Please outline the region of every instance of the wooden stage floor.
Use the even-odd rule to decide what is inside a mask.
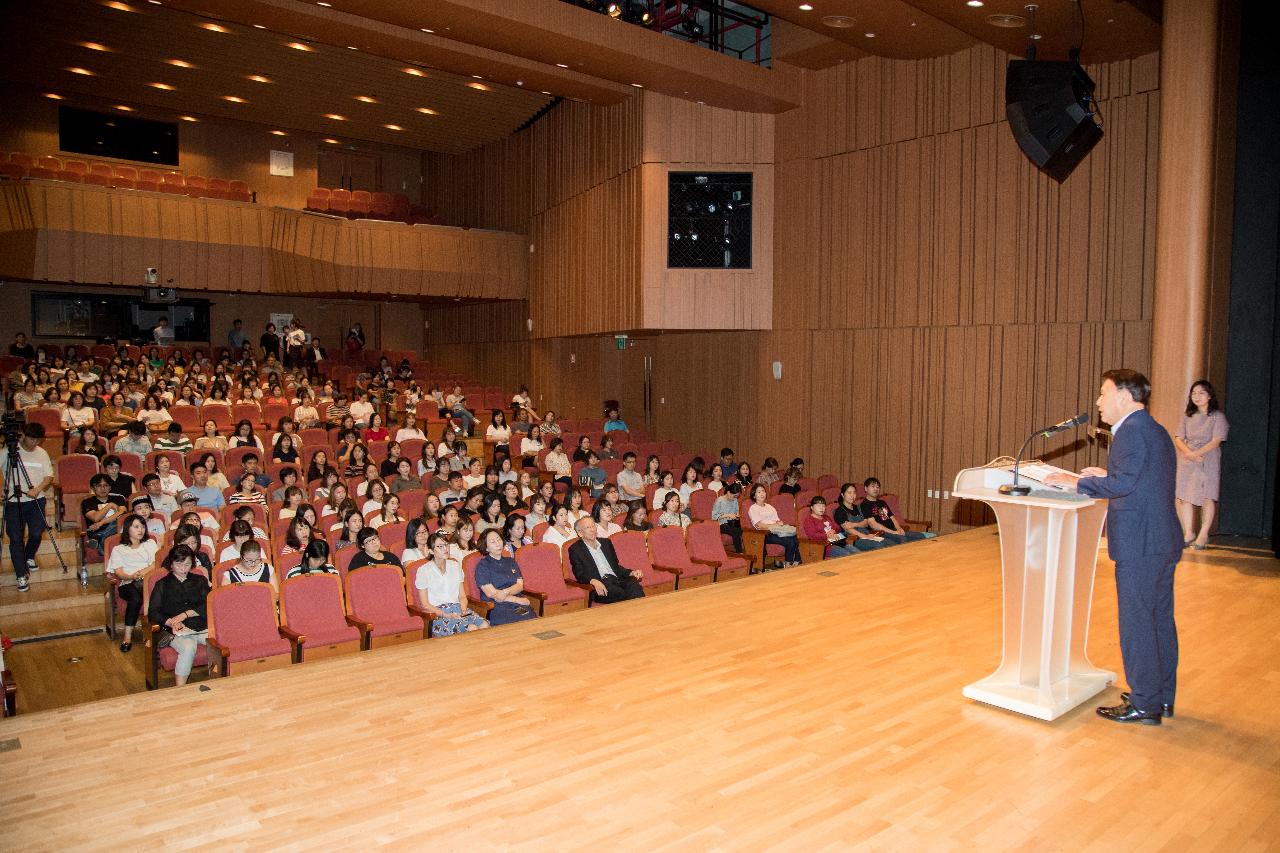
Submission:
[[[927,542],[554,619],[251,676],[100,701],[0,722],[0,739],[19,739],[21,747],[0,754],[0,849],[363,849],[711,850],[928,849],[1264,850],[1280,846],[1280,575],[1273,557],[1212,550],[1187,556],[1177,574],[1177,603],[1182,649],[1177,717],[1159,728],[1115,725],[1095,717],[1092,702],[1050,724],[964,700],[961,687],[990,673],[999,661],[999,557],[994,527]],[[1090,650],[1094,663],[1120,671],[1111,563],[1100,558]]]

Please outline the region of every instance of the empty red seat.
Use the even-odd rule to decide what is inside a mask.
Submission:
[[[0,177],[12,179],[20,179],[27,176],[27,169],[21,165],[9,162],[0,163]]]
[[[366,648],[381,647],[425,638],[427,627],[423,619],[409,612],[405,598],[402,569],[393,565],[370,565],[348,574],[345,579],[347,612],[350,622],[360,630]]]
[[[183,174],[171,172],[163,174],[158,188],[160,192],[172,194],[185,194],[185,179]]]
[[[539,612],[544,616],[562,612],[586,609],[589,597],[585,590],[566,584],[562,569],[561,550],[558,546],[547,544],[536,544],[520,548],[516,553],[516,560],[524,577],[525,591],[540,601]]]
[[[280,596],[281,632],[299,645],[299,661],[315,660],[360,650],[360,631],[348,623],[345,616],[340,577],[334,574],[311,574],[294,577],[282,583]]]
[[[321,187],[316,187],[311,190],[307,200],[306,209],[310,210],[323,212],[327,211],[331,193],[329,189]]]
[[[370,214],[375,217],[384,219],[391,218],[393,214],[394,202],[394,198],[390,193],[380,192],[373,192],[371,198]]]
[[[329,213],[346,216],[350,209],[350,203],[351,193],[344,189],[335,189],[331,191],[327,209]]]
[[[42,156],[28,171],[29,176],[35,178],[57,179],[62,170],[62,162],[59,158],[51,156]]]
[[[84,183],[107,187],[113,186],[113,179],[111,167],[104,164],[93,164],[89,166],[87,174],[84,177]]]
[[[649,533],[649,542],[650,554],[654,567],[661,571],[669,571],[677,576],[676,585],[677,589],[708,584],[712,582],[714,574],[710,566],[693,562],[685,545],[684,532],[680,527],[653,528]]]
[[[206,197],[220,199],[225,199],[229,198],[230,191],[228,182],[224,179],[215,177],[210,177],[206,183]]]
[[[247,183],[240,180],[230,180],[228,188],[228,193],[227,198],[234,201],[249,202],[253,201],[253,195]]]
[[[88,165],[85,161],[75,160],[65,160],[62,169],[57,176],[59,180],[79,183],[84,182],[88,172]]]
[[[712,520],[691,524],[686,531],[688,550],[691,558],[694,562],[710,565],[715,569],[715,578],[717,582],[728,579],[747,576],[750,571],[750,564],[743,558],[729,555],[725,549],[719,525]]]
[[[8,162],[21,167],[26,170],[29,170],[35,166],[35,162],[34,158],[27,154],[20,152],[13,152],[9,154]]]
[[[392,214],[393,218],[404,221],[408,221],[411,213],[411,205],[407,196],[398,193],[393,195],[393,203]]]
[[[371,205],[371,195],[368,191],[360,190],[356,190],[351,193],[350,200],[350,214],[356,217],[362,217],[366,216],[370,213]]]
[[[207,189],[206,179],[202,176],[194,175],[187,175],[185,181],[185,188],[186,194],[192,197],[198,198],[204,195]]]
[[[282,668],[293,663],[292,643],[280,635],[274,588],[268,583],[250,582],[221,586],[212,590],[207,598],[208,632],[207,644],[218,654],[221,676]]]
[[[136,187],[141,190],[158,191],[160,187],[161,175],[159,171],[148,169],[142,169],[138,171],[136,181]]]
[[[659,571],[654,568],[647,547],[646,533],[637,531],[626,531],[612,535],[610,539],[618,558],[619,564],[629,570],[638,570],[642,572],[642,583],[647,595],[672,591],[675,587],[674,576],[670,573]]]
[[[127,188],[132,189],[137,187],[138,177],[138,173],[135,168],[127,166],[114,166],[112,169],[112,184],[118,188]]]

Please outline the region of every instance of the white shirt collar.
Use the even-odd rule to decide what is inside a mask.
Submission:
[[[1111,426],[1111,432],[1113,437],[1120,427],[1131,415],[1140,410],[1141,409],[1134,409],[1120,418],[1116,423]]]

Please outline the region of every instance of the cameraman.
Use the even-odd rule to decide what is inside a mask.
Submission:
[[[50,457],[40,444],[46,433],[43,425],[36,423],[25,423],[22,428],[20,440],[16,444],[21,469],[16,467],[10,479],[10,447],[0,448],[0,476],[4,477],[4,506],[5,530],[10,542],[10,554],[16,576],[19,591],[24,592],[29,588],[28,573],[37,567],[34,558],[39,548],[45,526],[46,491],[52,483],[54,470]]]

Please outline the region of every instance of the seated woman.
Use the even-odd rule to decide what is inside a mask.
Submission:
[[[148,620],[154,625],[159,625],[162,633],[156,642],[171,645],[176,652],[175,681],[180,686],[186,683],[193,665],[199,645],[205,645],[207,638],[207,617],[206,604],[210,586],[208,577],[191,572],[196,560],[191,547],[177,543],[164,560],[163,565],[168,573],[157,582],[151,593],[149,601]]]
[[[349,571],[354,571],[367,566],[389,564],[402,569],[401,561],[394,553],[383,550],[377,530],[371,527],[364,527],[356,536],[356,545],[360,550],[352,559],[349,565]]]
[[[72,453],[86,454],[94,456],[101,462],[107,451],[106,443],[98,436],[97,432],[93,426],[87,426],[82,429],[80,437],[72,449]]]
[[[844,531],[849,541],[856,550],[863,551],[877,550],[890,547],[895,543],[876,533],[867,519],[862,516],[858,499],[856,486],[852,483],[846,483],[841,486],[839,499],[833,515],[835,523]]]
[[[506,420],[505,412],[501,409],[495,408],[492,412],[490,425],[486,427],[486,440],[495,442],[494,454],[495,458],[500,455],[504,457],[509,456],[511,451],[510,444],[512,431]]]
[[[315,573],[320,574],[338,574],[337,570],[329,561],[329,547],[323,539],[316,539],[308,544],[298,565],[287,572],[286,579]]]
[[[683,470],[679,490],[681,510],[687,513],[689,509],[689,503],[694,492],[704,488],[699,479],[699,473],[692,463]]]
[[[578,489],[570,489],[565,497],[564,505],[568,511],[569,522],[570,526],[574,525],[580,520],[590,515],[584,508],[584,499],[582,491]]]
[[[420,606],[433,616],[431,630],[433,637],[449,636],[468,631],[473,631],[488,627],[488,622],[470,610],[465,588],[465,580],[460,564],[449,557],[449,544],[446,537],[436,533],[429,536],[427,543],[431,558],[416,570],[414,584]]]
[[[460,518],[455,531],[450,537],[450,557],[461,563],[470,554],[475,552],[477,539],[473,522],[466,518]],[[445,531],[442,525],[441,531]]]
[[[265,508],[267,504],[266,497],[257,485],[256,475],[250,472],[242,472],[239,479],[237,491],[232,493],[227,500],[227,504],[257,504]]]
[[[781,480],[781,476],[778,472],[779,464],[777,459],[773,457],[767,457],[762,464],[762,470],[755,480],[755,484],[762,485],[767,487]]]
[[[619,459],[621,456],[616,449],[614,439],[607,434],[602,438],[600,446],[596,452],[598,459],[602,461]]]
[[[72,391],[69,395],[66,407],[61,414],[61,421],[69,442],[79,438],[81,429],[85,427],[96,423],[97,410],[86,405],[83,394],[79,391]]]
[[[555,479],[567,485],[571,485],[572,467],[571,462],[564,452],[564,443],[562,439],[556,438],[550,442],[550,450],[543,459],[544,469],[552,473]]]
[[[106,560],[105,572],[117,578],[117,594],[126,604],[123,640],[119,648],[121,652],[130,652],[133,628],[142,609],[143,595],[141,579],[153,565],[158,551],[158,544],[149,534],[145,520],[137,514],[130,513],[120,521],[120,540]]]
[[[157,456],[154,461],[154,471],[159,478],[161,493],[173,497],[185,490],[186,486],[180,475],[172,470],[172,462],[168,456]]]
[[[519,549],[528,545],[532,544],[532,538],[529,534],[525,519],[520,515],[509,515],[503,528],[504,548],[504,553],[513,557]]]
[[[655,512],[661,512],[665,504],[666,500],[668,494],[673,492],[679,496],[679,491],[675,482],[675,478],[673,473],[669,471],[665,471],[661,473],[658,487],[655,491],[651,509]]]
[[[211,449],[226,450],[228,446],[228,440],[218,432],[217,424],[214,420],[210,419],[204,422],[203,427],[203,434],[195,440],[194,447],[197,449]]]
[[[365,514],[381,510],[387,497],[387,488],[380,480],[375,479],[361,484],[367,488],[364,501],[361,505],[361,512]]]
[[[499,494],[502,502],[502,507],[503,513],[508,515],[514,511],[527,508],[521,497],[519,484],[515,482],[510,481],[503,484],[502,488]]]
[[[379,465],[379,477],[385,480],[389,478],[394,478],[398,470],[398,464],[402,457],[402,450],[399,442],[391,441],[387,446],[387,456]]]
[[[551,544],[561,547],[569,541],[578,537],[574,530],[568,507],[562,505],[557,507],[552,517],[551,526],[544,531],[541,542],[545,544]]]
[[[522,467],[527,468],[533,468],[536,464],[536,456],[544,447],[541,428],[536,424],[531,426],[527,435],[521,439],[519,451],[522,458]]]
[[[504,511],[502,498],[497,493],[488,493],[483,495],[479,517],[475,522],[475,529],[480,535],[490,528],[503,529],[506,519]]]
[[[212,578],[212,561],[210,557],[212,550],[212,544],[206,545],[202,536],[200,528],[192,525],[180,525],[174,532],[173,541],[175,546],[184,545],[190,549],[195,556],[197,564],[204,568],[205,572]]]
[[[626,522],[624,526],[624,531],[647,532],[653,528],[649,521],[648,511],[643,502],[637,502],[631,509],[629,513],[626,517]]]
[[[287,433],[282,433],[276,441],[272,453],[272,462],[292,465],[297,464],[299,456],[293,437]]]
[[[475,581],[482,599],[493,604],[488,620],[491,625],[501,625],[536,618],[537,614],[530,599],[522,595],[524,587],[523,580],[519,567],[514,558],[504,554],[504,543],[502,533],[495,529],[487,531],[481,542],[483,554],[475,567]]]
[[[752,488],[751,495],[752,502],[748,510],[748,521],[753,529],[766,531],[765,544],[780,545],[784,550],[784,559],[787,566],[799,565],[800,559],[798,543],[794,530],[787,530],[781,522],[775,507],[768,503],[768,488],[758,483]]]
[[[622,531],[622,527],[614,522],[615,515],[612,506],[604,501],[599,501],[593,507],[591,515],[597,526],[597,537],[602,538],[607,538]]]
[[[260,545],[257,541],[249,540],[242,545],[239,559],[235,565],[223,573],[222,584],[254,582],[268,583],[273,587],[278,588],[278,581],[269,563],[265,559]]]
[[[300,428],[315,428],[322,425],[318,411],[314,404],[313,396],[310,391],[301,391],[299,395],[299,401],[293,412],[293,420],[297,422]]]
[[[753,473],[750,464],[746,462],[739,463],[737,470],[734,475],[734,479],[744,490],[754,484],[753,479]]]
[[[228,443],[230,448],[243,447],[255,447],[260,453],[264,449],[260,438],[255,435],[252,422],[248,419],[243,419],[236,424],[234,432]]]
[[[400,498],[394,494],[389,494],[385,499],[376,517],[369,522],[370,526],[376,529],[384,525],[404,522],[405,518],[400,513]]]
[[[365,443],[370,443],[378,441],[387,441],[390,436],[389,432],[385,425],[383,417],[380,413],[374,412],[369,417],[368,427],[362,431],[362,438]]]
[[[401,555],[402,562],[407,568],[414,562],[430,558],[432,553],[428,545],[428,538],[433,534],[424,519],[411,519],[406,527],[405,538],[405,547]]]
[[[424,479],[428,479],[436,473],[438,467],[437,450],[435,445],[429,441],[425,441],[420,452],[420,456],[415,469],[419,477]]]
[[[416,413],[411,409],[404,413],[403,424],[395,431],[394,440],[398,442],[402,442],[410,440],[425,440],[426,436],[418,426]]]
[[[312,456],[306,472],[306,479],[308,484],[315,483],[322,481],[327,473],[332,472],[336,473],[334,468],[328,463],[328,455],[325,450],[321,449],[315,452]]]
[[[240,559],[242,547],[254,538],[251,524],[247,521],[236,519],[229,527],[229,534],[230,540],[218,554],[218,563]]]
[[[343,504],[350,502],[354,507],[354,500],[350,500],[346,485],[336,481],[329,491],[328,497],[322,506],[320,517],[325,520],[331,516],[340,516]]]
[[[737,483],[733,483],[723,489],[717,497],[713,505],[711,515],[712,520],[718,523],[722,534],[727,534],[732,538],[735,551],[741,553],[743,549],[739,497],[743,488]]]
[[[796,467],[792,467],[787,469],[783,477],[783,485],[779,487],[778,492],[781,494],[789,494],[793,496],[797,495],[801,490],[799,483],[803,473]]]
[[[662,508],[655,522],[655,527],[678,527],[682,529],[690,523],[689,517],[682,512],[679,493],[675,491],[668,491],[666,495]]]
[[[114,436],[121,432],[128,423],[134,420],[134,411],[127,406],[125,395],[118,391],[110,395],[109,404],[102,409],[98,418],[99,425],[104,435],[108,437]]]
[[[391,482],[390,489],[393,494],[399,494],[410,491],[419,491],[423,489],[421,480],[414,474],[413,461],[407,458],[400,458],[398,462],[394,477]]]
[[[312,525],[300,518],[295,517],[288,527],[285,534],[285,544],[281,547],[279,552],[281,556],[297,554],[302,554],[312,541],[320,537],[316,536]]]
[[[711,465],[709,473],[710,478],[704,488],[719,493],[725,488],[723,473],[724,470],[723,465],[717,462]]]
[[[589,436],[583,435],[580,438],[577,446],[572,455],[572,460],[574,463],[581,462],[585,464],[588,460],[589,453],[592,453],[591,445]]]
[[[340,531],[335,542],[334,551],[340,550],[351,547],[357,547],[358,535],[365,527],[362,516],[352,501],[349,505],[340,510],[339,521],[334,527]]]

